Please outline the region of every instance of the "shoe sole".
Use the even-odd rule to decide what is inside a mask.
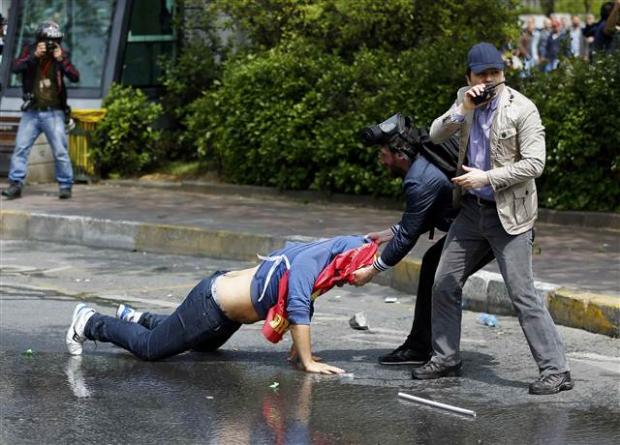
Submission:
[[[440,374],[436,374],[430,375],[430,374],[423,376],[416,376],[414,372],[412,372],[412,377],[413,379],[424,380],[436,379],[440,378],[451,377],[460,377],[462,374],[462,367],[460,367],[460,368],[448,371]]]
[[[574,388],[574,382],[570,381],[572,382],[566,382],[562,384],[557,388],[554,389],[550,391],[542,391],[536,392],[531,390],[530,388],[529,393],[529,394],[534,395],[551,395],[556,394],[562,391],[566,391],[571,390]]]
[[[72,349],[72,346],[75,346],[76,342],[73,339],[75,332],[75,323],[78,315],[81,310],[87,306],[83,303],[79,303],[74,309],[72,316],[72,320],[70,325],[67,331],[65,340],[69,354],[74,355],[82,355],[82,347],[83,346],[79,345],[79,349]]]
[[[409,365],[421,365],[425,364],[428,360],[423,360],[425,361],[412,361],[392,362],[387,362],[379,361],[378,363],[381,365],[388,366]]]

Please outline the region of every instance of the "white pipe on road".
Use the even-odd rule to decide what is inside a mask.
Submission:
[[[431,400],[425,399],[408,394],[400,392],[399,391],[398,396],[405,399],[423,404],[435,407],[444,409],[458,413],[471,416],[476,418],[476,412],[474,411],[450,405],[437,402]]]

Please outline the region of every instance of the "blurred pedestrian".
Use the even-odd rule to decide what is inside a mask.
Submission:
[[[615,3],[611,2],[607,2],[601,6],[601,19],[597,25],[593,46],[594,48],[594,52],[610,52],[620,47],[620,0],[616,0]]]
[[[46,20],[37,27],[35,44],[25,46],[20,56],[13,61],[12,72],[22,75],[22,86],[24,102],[22,109],[23,113],[20,122],[10,165],[9,178],[9,187],[1,192],[8,199],[20,198],[27,171],[28,159],[32,146],[39,135],[44,132],[54,155],[56,179],[59,185],[59,199],[71,198],[73,179],[73,171],[68,152],[67,136],[65,130],[65,123],[70,117],[70,111],[67,104],[67,93],[64,81],[65,76],[72,82],[79,82],[79,72],[70,61],[68,52],[61,47],[63,35],[58,24]]]
[[[552,22],[550,18],[546,17],[543,21],[543,26],[539,33],[538,48],[538,65],[540,69],[544,71],[545,66],[548,62],[547,49],[547,43],[552,31]]]
[[[582,31],[583,35],[585,39],[586,51],[587,59],[590,60],[592,59],[592,54],[593,44],[596,32],[597,24],[595,18],[593,14],[590,13],[586,15],[585,21],[585,25]]]
[[[587,53],[585,37],[582,30],[581,23],[579,16],[573,15],[571,18],[571,26],[567,31],[570,41],[570,55],[573,57],[578,57],[583,59],[587,59]]]
[[[540,31],[536,29],[535,22],[535,18],[532,16],[528,18],[526,26],[523,30],[520,37],[517,53],[518,57],[523,60],[523,72],[525,76],[529,75],[532,68],[536,67],[538,63],[538,43],[540,36]]]
[[[565,39],[565,35],[563,32],[561,22],[556,18],[551,19],[551,32],[548,37],[545,47],[545,53],[546,63],[543,72],[550,72],[558,67],[560,58],[562,51],[562,46]]]

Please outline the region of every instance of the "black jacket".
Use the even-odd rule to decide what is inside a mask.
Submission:
[[[35,56],[36,45],[25,45],[20,56],[12,62],[12,72],[18,74],[22,74],[22,89],[25,96],[33,93],[34,83],[36,76],[36,71],[39,61]],[[71,82],[79,82],[79,71],[71,64],[68,51],[63,49],[63,62],[53,61],[53,68],[56,74],[56,79],[61,102],[63,109],[67,108],[67,95],[64,80],[65,75]]]

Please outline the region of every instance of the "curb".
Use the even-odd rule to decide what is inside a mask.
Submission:
[[[209,256],[215,258],[246,261],[256,260],[256,253],[267,253],[278,248],[287,241],[310,241],[314,238],[304,236],[278,237],[269,235],[210,230],[192,227],[100,219],[76,216],[65,216],[2,210],[0,214],[0,234],[3,239],[21,239],[83,245],[91,247],[137,250],[162,253]],[[556,323],[614,337],[620,337],[620,299],[610,296],[567,289],[551,283],[535,282],[537,292],[544,301]],[[464,288],[462,301],[463,307],[469,310],[505,315],[515,315],[514,311],[501,275],[493,272],[480,271],[469,278]],[[378,276],[376,282],[410,294],[416,294],[421,260],[413,258],[405,258],[396,267]]]
[[[378,209],[403,211],[403,199],[362,195],[353,195],[305,190],[281,190],[271,187],[187,180],[171,181],[131,179],[119,179],[117,180],[104,180],[104,184],[123,187],[132,187],[162,189],[170,189],[188,192],[208,194],[233,194],[258,199],[265,199],[284,198],[299,202],[318,202],[338,204],[359,207],[370,207]],[[603,229],[616,231],[620,231],[620,213],[555,210],[539,207],[537,221],[541,223]]]

